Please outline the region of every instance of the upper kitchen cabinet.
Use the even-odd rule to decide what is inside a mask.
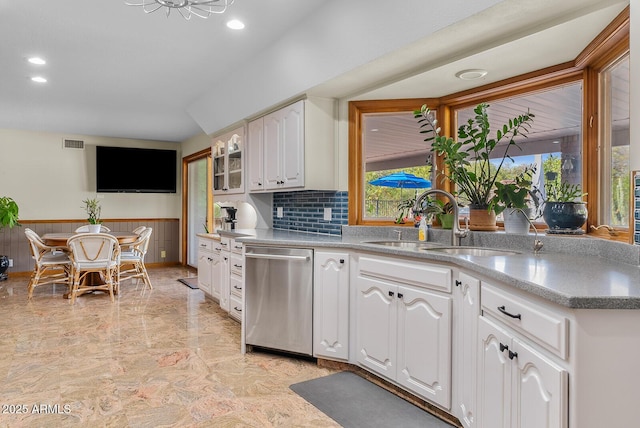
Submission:
[[[240,127],[232,131],[213,138],[212,147],[213,171],[213,193],[217,195],[244,193],[244,161],[243,157],[244,135],[244,128]]]
[[[248,123],[248,179],[250,192],[273,191],[293,189],[334,190],[336,186],[334,160],[335,131],[334,100],[315,98],[306,98]]]

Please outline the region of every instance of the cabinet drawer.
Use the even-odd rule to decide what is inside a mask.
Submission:
[[[230,298],[230,302],[229,313],[230,317],[240,322],[242,322],[242,303],[240,299],[236,296],[231,294]]]
[[[221,237],[220,242],[219,244],[222,251],[230,251],[230,238],[228,237]]]
[[[230,251],[237,254],[242,254],[243,246],[244,245],[240,242],[238,242],[234,239],[231,239],[230,242]]]
[[[242,278],[238,276],[234,275],[230,275],[230,291],[231,295],[235,295],[236,296],[240,299],[242,298],[242,291],[243,285]]]
[[[209,251],[209,252],[213,250],[213,241],[209,239],[200,238],[198,241],[198,246],[199,250],[204,251]]]
[[[531,302],[524,298],[515,295],[493,286],[483,283],[481,289],[481,306],[485,314],[489,313],[501,321],[565,360],[567,353],[568,319],[564,316],[536,303]]]
[[[230,257],[230,272],[242,276],[243,258],[242,256],[232,253]]]
[[[366,257],[360,257],[358,265],[359,275],[378,278],[387,280],[436,290],[440,291],[451,292],[452,274],[450,268],[433,265],[416,261],[410,261],[397,259]]]

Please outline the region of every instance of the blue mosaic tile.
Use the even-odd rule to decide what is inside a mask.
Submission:
[[[337,235],[341,235],[342,225],[348,225],[348,192],[334,191],[310,191],[286,192],[274,193],[273,198],[273,228],[278,229]],[[324,208],[332,208],[331,221],[324,220]],[[277,207],[283,207],[283,218],[277,218]]]

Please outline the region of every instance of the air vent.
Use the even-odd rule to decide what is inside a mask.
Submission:
[[[81,140],[65,139],[63,141],[63,148],[68,149],[84,149],[84,141]]]

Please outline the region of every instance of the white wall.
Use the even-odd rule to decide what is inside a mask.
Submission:
[[[0,129],[0,152],[1,156],[0,177],[2,188],[0,195],[11,197],[19,204],[21,220],[85,219],[85,214],[81,200],[98,195],[102,203],[102,217],[106,219],[113,218],[179,218],[181,214],[180,175],[180,162],[177,166],[178,172],[178,194],[114,194],[110,193],[96,194],[95,173],[95,149],[97,145],[129,147],[139,147],[165,149],[177,149],[179,160],[182,156],[180,144],[143,140],[122,139],[4,129]],[[84,140],[86,149],[63,149],[64,138]],[[122,173],[115,164],[114,172]],[[144,173],[141,169],[130,173]]]

